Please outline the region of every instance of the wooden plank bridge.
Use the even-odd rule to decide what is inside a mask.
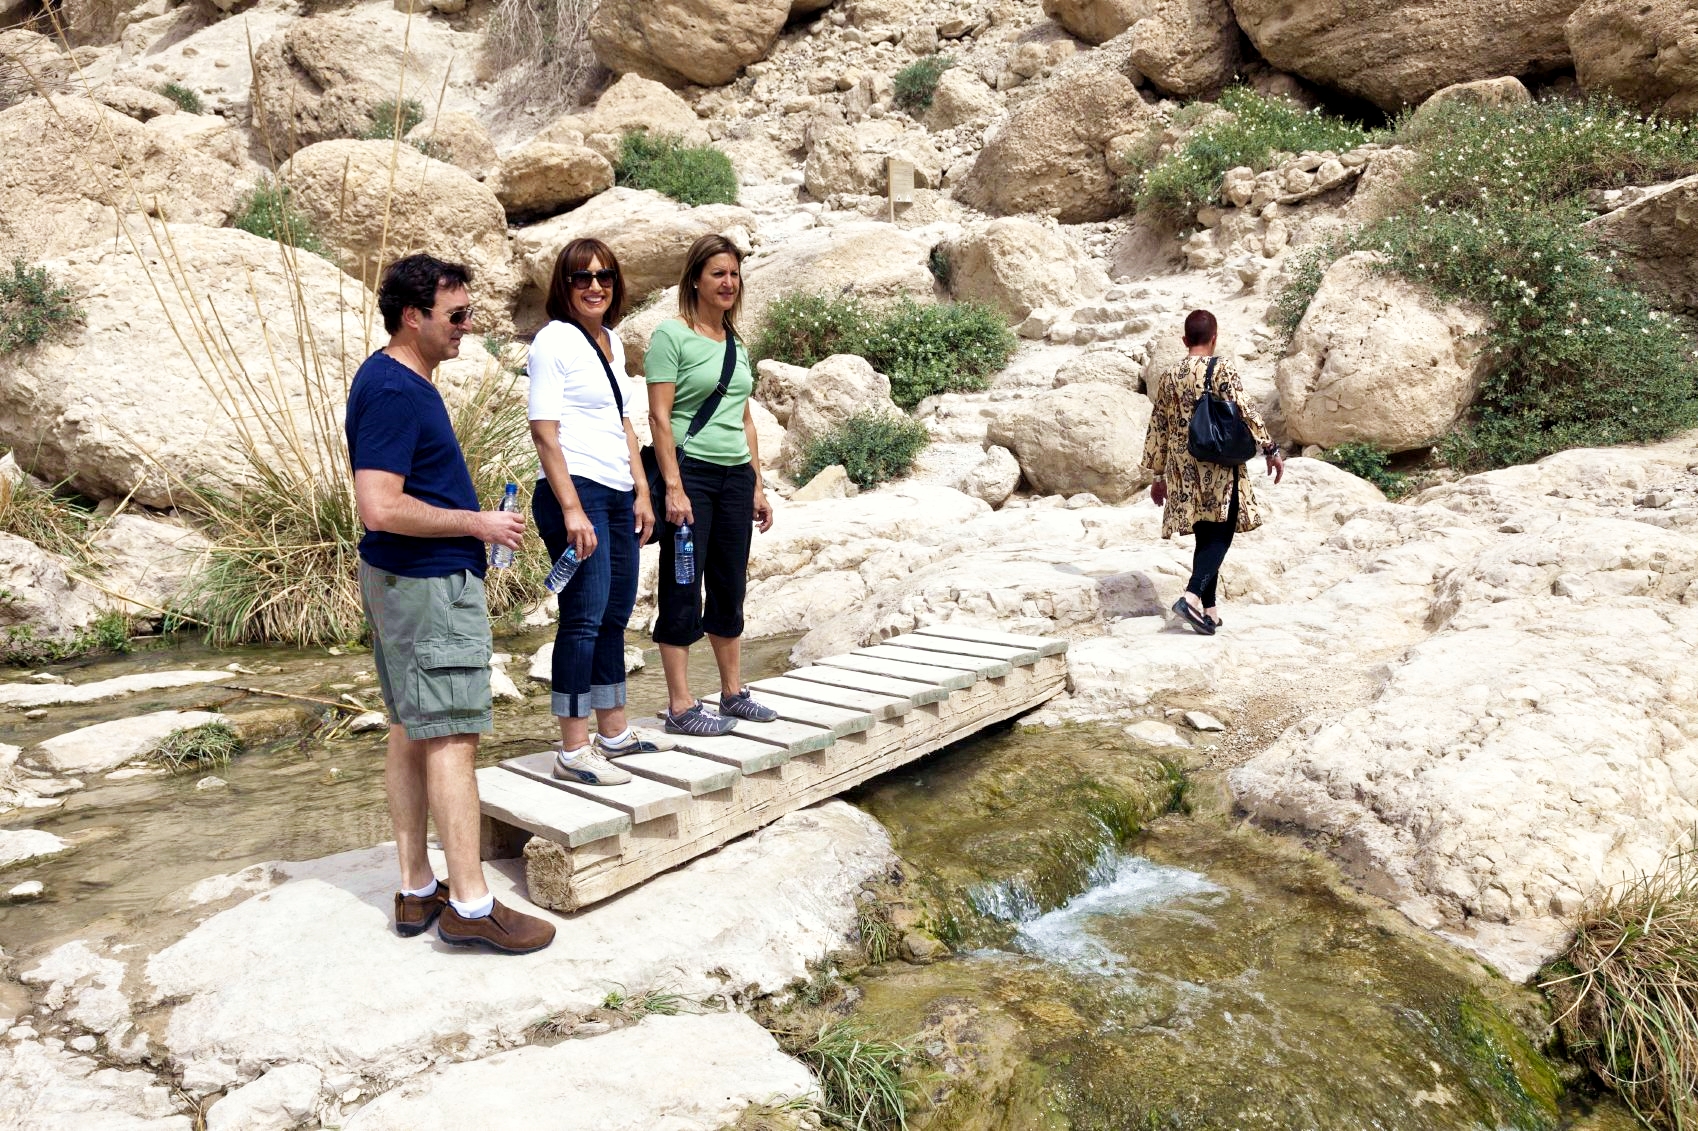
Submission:
[[[780,715],[771,724],[739,721],[733,733],[709,739],[666,734],[674,749],[618,759],[634,778],[626,786],[592,787],[551,778],[552,749],[478,770],[484,859],[525,857],[530,899],[538,905],[567,912],[595,903],[808,805],[812,805],[996,723],[1031,710],[1061,691],[1065,681],[1065,641],[948,624],[926,628],[749,685]]]

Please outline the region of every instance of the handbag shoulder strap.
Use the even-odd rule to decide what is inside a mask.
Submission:
[[[717,410],[728,390],[734,372],[736,360],[736,337],[730,327],[726,327],[725,350],[719,384],[698,408],[685,435],[676,445],[681,450],[708,422]]]
[[[1207,396],[1212,395],[1214,391],[1212,383],[1213,376],[1218,358],[1214,355],[1210,355],[1206,365],[1204,385],[1202,395]]]
[[[569,319],[570,324],[576,327],[585,337],[601,364],[610,384],[615,402],[618,415],[622,419],[624,415],[624,399],[617,380],[608,358],[603,352],[592,334],[580,323],[575,319]]]

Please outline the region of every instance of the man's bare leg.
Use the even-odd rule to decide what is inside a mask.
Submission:
[[[388,734],[384,781],[390,814],[396,840],[403,890],[417,890],[425,887],[435,878],[426,851],[427,817],[427,799],[425,743],[407,738],[404,726],[391,725]]]
[[[479,739],[476,734],[448,736],[424,741],[426,776],[430,809],[435,818],[447,863],[450,890],[454,899],[464,904],[481,902],[488,894],[480,857],[480,812],[474,768]]]
[[[720,685],[722,697],[736,694],[742,690],[740,671],[741,637],[725,637],[708,635],[720,677]]]

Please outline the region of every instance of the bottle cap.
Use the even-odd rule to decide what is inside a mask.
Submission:
[[[516,494],[517,490],[517,486],[516,483],[510,482],[505,485],[505,494]]]

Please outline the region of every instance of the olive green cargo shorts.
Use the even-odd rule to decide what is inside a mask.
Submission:
[[[405,577],[379,570],[362,561],[359,570],[362,604],[372,631],[372,649],[383,698],[391,722],[403,725],[410,740],[489,732],[493,729],[490,678],[491,635],[482,580],[467,569],[442,577],[421,578]]]

